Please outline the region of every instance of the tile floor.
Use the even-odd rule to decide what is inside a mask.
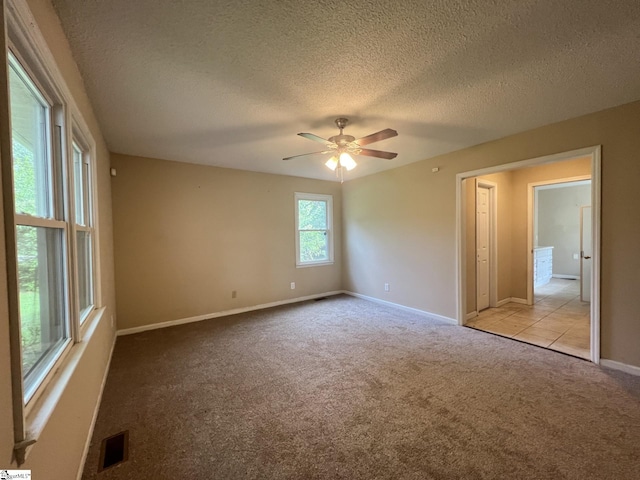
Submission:
[[[534,296],[534,306],[529,306],[516,303],[509,303],[497,308],[490,308],[483,311],[475,318],[465,324],[470,327],[508,337],[586,359],[590,359],[590,303],[580,301],[579,292],[580,285],[579,280],[554,279],[546,285],[536,288]]]

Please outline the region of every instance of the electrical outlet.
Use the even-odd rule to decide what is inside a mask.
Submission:
[[[236,298],[237,296],[237,291],[235,290],[234,289],[231,293],[231,298]]]
[[[295,282],[291,282],[290,287],[293,291],[294,290],[296,286]]]
[[[114,325],[114,319],[112,314],[111,316],[111,326],[113,329]]]
[[[390,284],[385,282],[384,287],[385,292],[389,292],[390,290]]]

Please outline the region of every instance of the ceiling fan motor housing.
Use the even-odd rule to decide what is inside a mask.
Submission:
[[[348,144],[354,141],[355,137],[348,135],[341,134],[339,135],[333,136],[328,139],[329,141],[334,143],[338,145],[340,147],[344,147],[348,146]]]

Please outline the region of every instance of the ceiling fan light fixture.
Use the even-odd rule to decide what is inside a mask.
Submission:
[[[343,131],[348,122],[348,118],[340,117],[335,120],[335,124],[339,129],[340,133],[326,139],[311,133],[298,133],[298,135],[313,141],[318,142],[324,145],[325,149],[322,151],[282,158],[286,161],[301,157],[322,154],[320,155],[331,154],[331,158],[325,162],[325,166],[334,172],[342,181],[344,170],[351,171],[358,165],[351,155],[358,155],[381,158],[390,160],[396,157],[397,153],[375,150],[367,148],[363,148],[363,146],[397,136],[397,131],[388,128],[372,134],[357,139],[350,135],[346,135]]]
[[[352,158],[348,153],[344,152],[340,154],[340,165],[350,171],[357,166],[357,164],[353,158]]]
[[[332,156],[325,164],[330,170],[335,171],[338,165],[338,159],[336,156]]]

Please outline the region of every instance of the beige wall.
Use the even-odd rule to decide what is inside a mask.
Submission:
[[[580,276],[580,262],[579,258],[580,246],[580,221],[581,207],[591,205],[591,185],[578,185],[549,189],[537,190],[538,200],[537,204],[538,230],[538,246],[553,246],[553,274]],[[574,259],[574,254],[579,257]]]
[[[591,174],[590,158],[578,158],[578,159],[536,166],[513,171],[512,182],[513,193],[512,202],[512,297],[527,299],[527,292],[528,228],[527,224],[528,202],[528,184]]]
[[[640,222],[629,222],[625,213],[630,205],[640,205],[640,190],[636,185],[640,172],[640,136],[636,133],[640,120],[640,101],[533,130],[396,169],[345,183],[343,189],[344,267],[344,286],[348,290],[453,318],[456,314],[456,232],[455,177],[457,173],[563,152],[594,145],[602,145],[602,234],[601,345],[602,357],[640,367],[640,350],[637,345],[640,329],[637,313],[640,309],[640,297],[634,294],[640,287],[640,256],[636,250],[640,240]],[[512,283],[526,286],[526,255],[520,255],[522,245],[526,245],[526,219],[523,225],[514,225],[512,231]],[[513,218],[526,218],[526,193],[512,196]],[[514,185],[535,181],[537,177],[514,172]],[[512,296],[526,297],[526,287],[516,287]],[[385,280],[392,283],[391,291],[385,294],[382,287]],[[438,174],[430,171],[435,165],[440,167]]]
[[[97,192],[99,201],[100,265],[102,293],[101,301],[106,310],[103,320],[90,340],[66,390],[37,442],[31,449],[26,464],[21,468],[32,469],[33,478],[45,478],[53,480],[66,480],[75,478],[81,461],[84,448],[115,333],[110,321],[111,316],[115,314],[115,306],[110,182],[108,171],[110,158],[84,89],[80,76],[54,10],[48,0],[29,0],[28,4],[63,76],[97,144]],[[6,322],[0,324],[0,379],[5,387],[0,395],[0,468],[10,467],[13,448],[13,425],[9,391],[10,375],[8,355],[9,343]],[[0,316],[7,319],[7,294],[4,273],[0,282]],[[0,265],[3,269],[6,260],[3,242],[0,251]],[[6,87],[4,78],[1,87]]]
[[[341,188],[339,183],[118,155],[111,159],[118,172],[113,181],[113,201],[115,232],[116,279],[118,307],[118,329],[124,329],[279,301],[341,289]],[[296,192],[333,194],[335,237],[335,265],[299,268],[295,264],[294,196]],[[290,282],[296,282],[296,290],[290,290]],[[234,289],[238,298],[230,296]]]

